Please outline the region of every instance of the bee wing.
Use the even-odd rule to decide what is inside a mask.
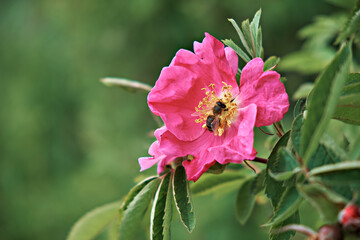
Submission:
[[[214,133],[215,132],[216,132],[220,124],[220,118],[218,117],[217,116],[211,124],[211,127]]]
[[[202,115],[202,113],[198,111],[195,112],[190,115],[193,116],[197,117]]]

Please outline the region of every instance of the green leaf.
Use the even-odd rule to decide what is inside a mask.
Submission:
[[[283,181],[288,179],[294,175],[295,174],[301,171],[301,169],[298,162],[291,152],[284,147],[280,147],[278,151],[277,158],[277,167],[275,171],[269,170],[269,175],[273,178],[278,181]]]
[[[341,161],[340,157],[335,154],[331,149],[327,148],[324,144],[320,144],[317,148],[316,150],[311,157],[308,163],[308,167],[310,170],[318,167],[324,165],[336,163]]]
[[[344,87],[333,117],[334,118],[350,124],[360,125],[360,73],[351,73],[348,77],[346,84]]]
[[[252,35],[251,32],[249,21],[249,19],[246,19],[246,20],[242,22],[241,27],[242,31],[248,46],[250,47],[250,49],[249,54],[253,57],[251,58],[255,58],[255,40]]]
[[[348,77],[345,85],[342,91],[342,96],[345,96],[349,94],[359,94],[360,92],[360,73],[350,73]]]
[[[285,220],[279,223],[274,225],[271,227],[269,235],[270,235],[270,240],[288,240],[292,237],[291,236],[295,235],[295,231],[289,231],[280,233],[279,234],[277,230],[287,225],[292,224],[296,224],[300,223],[300,218],[299,213],[298,211]]]
[[[249,46],[250,46],[252,45],[248,45],[247,40],[246,42],[245,37],[243,33],[240,29],[238,25],[237,24],[234,19],[228,19],[228,22],[229,20],[237,32],[241,41],[243,45],[250,55],[251,55],[251,51]]]
[[[286,190],[281,197],[281,198],[275,210],[274,214],[272,218],[267,224],[263,225],[264,226],[270,226],[278,224],[282,222],[298,211],[298,209],[303,199],[298,192],[296,188],[297,187],[290,187],[286,189]]]
[[[360,22],[360,1],[356,1],[356,3],[345,25],[342,29],[342,30],[338,36],[338,37],[335,42],[335,44],[337,44],[349,37],[357,31],[359,30]]]
[[[298,184],[297,188],[301,195],[314,207],[318,210],[321,217],[325,224],[328,223],[332,223],[337,221],[337,217],[339,212],[346,204],[347,200],[331,190],[321,185],[317,184],[310,184],[302,185]]]
[[[314,87],[314,83],[305,83],[303,84],[297,89],[292,98],[293,100],[297,100],[302,98],[306,98],[309,94],[313,88]]]
[[[309,177],[318,177],[324,182],[334,184],[360,184],[360,161],[349,161],[345,162],[341,162],[333,164],[324,165],[313,169],[309,172]]]
[[[351,160],[355,160],[359,157],[360,153],[360,135],[355,139],[354,139],[352,143],[350,145],[350,149],[348,155],[349,159]]]
[[[222,188],[230,188],[232,187],[228,185],[232,185],[236,188],[246,179],[248,178],[248,174],[242,171],[228,171],[228,170],[223,173],[219,175],[207,174],[202,176],[197,182],[192,184],[191,187],[191,193],[196,196],[201,195],[205,195],[219,191]]]
[[[255,41],[255,57],[261,57],[261,43],[260,46],[258,41],[259,41],[258,37],[259,31],[259,25],[261,14],[261,9],[259,9],[254,16],[254,17],[251,23],[250,24],[251,32],[253,41],[254,39]],[[260,29],[260,33],[261,35],[261,31]]]
[[[273,207],[276,207],[282,195],[286,188],[286,187],[283,186],[283,183],[275,180],[269,175],[269,171],[271,171],[276,172],[278,168],[278,160],[277,155],[279,150],[282,146],[286,146],[288,142],[290,134],[290,132],[288,132],[282,136],[278,141],[274,147],[269,157],[268,158],[268,163],[267,163],[265,187],[266,187],[265,192],[268,198],[270,198],[272,203]]]
[[[260,8],[255,14],[253,19],[250,24],[251,30],[252,35],[255,40],[257,36],[257,30],[258,32],[259,24],[262,10]]]
[[[294,52],[282,57],[281,61],[279,64],[278,68],[283,71],[295,71],[300,72],[304,74],[314,74],[319,72],[325,68],[329,63],[334,56],[334,51],[332,48],[328,49],[329,48],[322,48],[324,49],[319,49],[315,51],[314,49],[303,49],[300,51]]]
[[[278,64],[280,60],[281,59],[275,56],[272,56],[270,57],[266,60],[264,64],[263,71],[273,70]]]
[[[136,195],[150,182],[157,178],[156,176],[152,176],[152,177],[147,178],[142,181],[133,187],[127,195],[124,200],[121,207],[121,210],[124,211],[126,210],[128,206],[133,200]]]
[[[174,199],[173,195],[172,182],[173,175],[171,175],[170,183],[169,183],[166,201],[165,209],[165,213],[163,225],[163,231],[164,239],[166,240],[170,240],[171,238],[171,233],[170,228],[172,219],[173,211],[173,199]]]
[[[325,0],[328,2],[335,5],[336,6],[338,6],[351,9],[354,3],[354,0]]]
[[[298,115],[294,120],[292,124],[291,129],[290,138],[294,148],[297,153],[300,154],[300,145],[301,133],[301,129],[303,122],[303,117],[302,115]]]
[[[340,97],[339,101],[333,116],[334,119],[340,120],[346,123],[357,125],[360,125],[360,93],[356,94],[350,94],[343,96]]]
[[[189,183],[186,177],[186,173],[184,167],[180,166],[176,168],[173,179],[173,187],[174,195],[176,206],[180,216],[181,220],[189,232],[192,232],[195,226],[195,219],[193,210],[193,206],[191,202],[191,198],[189,186]]]
[[[120,223],[119,232],[119,239],[129,240],[133,238],[134,234],[137,232],[147,210],[150,203],[159,184],[160,179],[153,179],[152,181],[148,182],[148,184],[142,188],[140,192],[134,197],[127,207],[123,212],[123,216]]]
[[[256,45],[256,49],[257,53],[256,57],[261,57],[262,59],[263,55],[262,40],[262,32],[261,27],[259,27],[257,32]],[[281,81],[281,78],[280,79]]]
[[[256,176],[245,181],[241,186],[237,194],[235,209],[237,219],[241,224],[245,224],[251,214],[255,204],[255,198],[258,193],[262,190],[264,186],[263,184],[265,177],[265,172],[263,171],[257,175]]]
[[[295,119],[299,114],[303,114],[303,113],[305,109],[306,99],[299,99],[296,104],[294,108],[294,112],[293,113]]]
[[[237,45],[230,39],[229,39],[222,40],[223,43],[234,50],[238,55],[239,56],[243,59],[246,63],[250,61],[250,57]]]
[[[279,173],[277,173],[269,172],[269,175],[274,179],[277,181],[284,181],[289,179],[295,175],[296,174],[300,172],[301,172],[301,168],[299,167],[298,167],[291,170]]]
[[[115,202],[96,208],[89,212],[78,220],[72,228],[66,240],[90,240],[94,238],[105,229],[105,227],[109,225],[117,216],[120,208],[121,202]]]
[[[350,43],[343,45],[331,63],[320,75],[316,80],[315,85],[308,98],[307,103],[307,115],[304,121],[301,133],[300,150],[304,164],[306,164],[317,147],[320,139],[322,136],[327,126],[329,121],[332,117],[334,112],[343,87],[349,73],[351,54]]]
[[[107,234],[108,236],[108,240],[118,240],[119,236],[119,228],[120,220],[122,216],[122,214],[117,214],[116,219],[111,222],[109,227],[108,230]]]
[[[348,160],[348,156],[344,149],[339,146],[332,137],[331,138],[328,134],[324,134],[324,135],[320,141],[320,146],[321,144],[323,145],[327,148],[328,152],[330,151],[334,154],[335,158],[339,159],[339,161],[344,160]]]
[[[122,88],[125,90],[133,92],[139,91],[150,92],[152,88],[153,87],[149,85],[138,81],[126,79],[124,78],[113,78],[107,77],[109,78],[103,78],[99,80],[105,85],[110,87],[115,86]]]
[[[216,174],[220,174],[224,172],[226,168],[227,164],[224,164],[224,165],[217,162],[215,162],[215,164],[211,166],[207,172],[208,173]]]
[[[173,198],[171,184],[171,173],[167,173],[163,178],[156,193],[151,213],[151,220],[150,235],[152,240],[157,240],[170,239],[170,227],[172,211],[172,204]],[[165,219],[167,220],[165,223]]]

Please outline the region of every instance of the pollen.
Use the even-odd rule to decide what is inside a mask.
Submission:
[[[191,115],[199,117],[194,121],[197,123],[202,124],[202,127],[212,132],[217,136],[221,136],[225,132],[226,128],[230,128],[232,122],[236,116],[238,107],[235,98],[232,94],[232,86],[222,82],[223,86],[219,94],[216,93],[215,88],[215,84],[211,84],[206,88],[202,88],[205,92],[205,96],[199,103],[197,107],[195,107],[195,112]]]

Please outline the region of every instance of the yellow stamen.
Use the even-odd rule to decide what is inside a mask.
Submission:
[[[206,88],[201,89],[205,91],[205,97],[199,102],[198,107],[194,107],[196,112],[192,114],[200,117],[194,121],[197,123],[203,123],[202,127],[207,129],[209,126],[207,126],[207,120],[210,115],[214,118],[215,116],[213,123],[210,127],[214,134],[220,136],[224,133],[226,127],[231,127],[232,121],[237,113],[237,104],[232,95],[232,86],[223,82],[222,81],[223,85],[220,96],[217,96],[215,92],[215,84],[211,84]],[[217,102],[223,103],[226,107],[218,113],[214,114],[214,108],[217,104]],[[215,129],[212,128],[216,125]]]

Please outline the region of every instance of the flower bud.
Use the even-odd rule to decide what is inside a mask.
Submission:
[[[329,224],[327,225],[323,225],[318,231],[316,240],[343,240],[344,238],[342,230],[340,225],[338,224]]]
[[[338,218],[339,221],[342,225],[345,231],[352,233],[360,233],[360,206],[350,203],[339,213]]]

